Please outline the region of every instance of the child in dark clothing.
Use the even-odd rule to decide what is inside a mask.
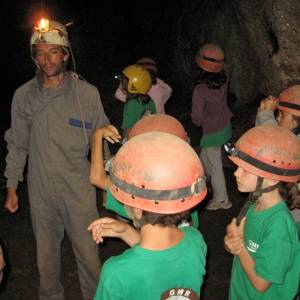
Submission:
[[[231,125],[231,121],[232,114],[227,105],[227,92],[228,80],[223,68],[224,64],[224,52],[219,46],[212,44],[205,44],[199,51],[196,56],[196,62],[200,70],[198,80],[193,92],[191,117],[193,123],[197,126],[201,126],[203,130],[203,135],[200,142],[201,151],[200,158],[203,164],[205,171],[207,177],[211,179],[211,184],[213,193],[213,197],[206,206],[207,210],[229,209],[233,204],[229,201],[225,182],[225,178],[222,165],[222,159],[221,146],[230,139],[232,135]]]

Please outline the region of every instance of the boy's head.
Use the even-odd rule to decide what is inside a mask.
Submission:
[[[278,105],[279,113],[277,119],[278,125],[286,128],[291,130],[295,133],[298,134],[300,130],[300,85],[295,85],[284,90],[279,96],[279,100]]]
[[[266,192],[263,188],[263,178],[273,182],[277,185],[278,182],[297,182],[300,178],[300,140],[289,130],[280,126],[262,125],[253,128],[249,130],[236,142],[235,147],[225,146],[230,159],[241,169],[257,177],[256,187],[254,190],[262,192]],[[238,170],[236,174],[238,184],[240,184],[238,177],[240,174]]]
[[[110,171],[110,179],[109,188],[114,197],[122,203],[132,208],[135,212],[144,211],[150,214],[153,213],[160,216],[166,215],[172,218],[171,215],[180,214],[187,211],[203,200],[206,194],[206,189],[203,169],[200,161],[197,155],[191,147],[181,139],[171,134],[158,132],[147,132],[134,137],[121,147],[112,163]]]
[[[127,93],[131,94],[146,95],[150,88],[152,83],[151,76],[148,70],[147,70],[143,67],[139,65],[131,65],[127,67],[122,71],[122,75],[120,78],[122,87]]]

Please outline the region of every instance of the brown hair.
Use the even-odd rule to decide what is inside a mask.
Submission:
[[[143,211],[143,214],[141,220],[139,220],[140,226],[148,224],[155,225],[159,225],[163,227],[177,226],[180,222],[181,220],[186,219],[187,219],[189,215],[189,211],[173,214],[161,214],[145,211]]]
[[[286,202],[288,207],[292,210],[296,208],[300,208],[300,191],[299,191],[297,183],[282,183],[280,189],[279,187],[279,191],[281,195]]]

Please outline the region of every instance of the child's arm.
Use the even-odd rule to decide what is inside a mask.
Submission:
[[[258,109],[255,122],[255,126],[267,124],[273,125],[277,125],[277,122],[275,118],[274,113],[278,106],[278,99],[270,95],[268,98],[262,100]]]
[[[243,244],[242,248],[238,255],[239,258],[242,266],[248,278],[252,284],[255,289],[261,292],[265,292],[270,286],[270,282],[257,275],[254,268],[255,266],[255,262]]]
[[[110,218],[106,217],[98,219],[89,225],[88,230],[91,231],[93,239],[97,244],[101,242],[102,243],[104,237],[117,237],[121,239],[131,247],[140,241],[140,233],[134,228],[130,225],[124,222]]]
[[[93,137],[93,143],[91,157],[91,159],[90,182],[94,185],[100,188],[105,190],[107,187],[108,177],[106,174],[104,167],[103,155],[102,144],[103,144],[102,139],[104,138],[108,140],[109,142],[114,143],[119,141],[121,137],[118,131],[113,125],[108,125],[103,127],[96,129]]]
[[[254,288],[259,291],[262,292],[266,291],[270,286],[270,282],[257,275],[254,268],[255,266],[255,262],[254,260],[247,250],[244,244],[243,234],[245,221],[245,218],[243,218],[239,226],[236,225],[236,219],[234,218],[231,223],[227,227],[227,233],[224,240],[226,250],[234,255],[238,256],[239,259],[243,268]]]
[[[164,105],[170,97],[172,93],[172,88],[165,82],[161,79],[157,78],[157,84],[159,85],[161,94],[161,98],[162,102],[161,104]],[[154,98],[153,96],[152,98]]]
[[[115,98],[123,102],[126,102],[126,94],[122,88],[122,84],[120,83],[118,88],[117,89],[115,93]]]

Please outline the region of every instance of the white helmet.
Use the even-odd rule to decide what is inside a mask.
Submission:
[[[30,42],[31,47],[36,44],[50,44],[59,45],[63,47],[69,48],[70,47],[70,43],[68,37],[68,33],[65,27],[65,26],[58,22],[44,19],[43,18],[40,22],[39,26],[35,27],[33,33],[31,37]]]

